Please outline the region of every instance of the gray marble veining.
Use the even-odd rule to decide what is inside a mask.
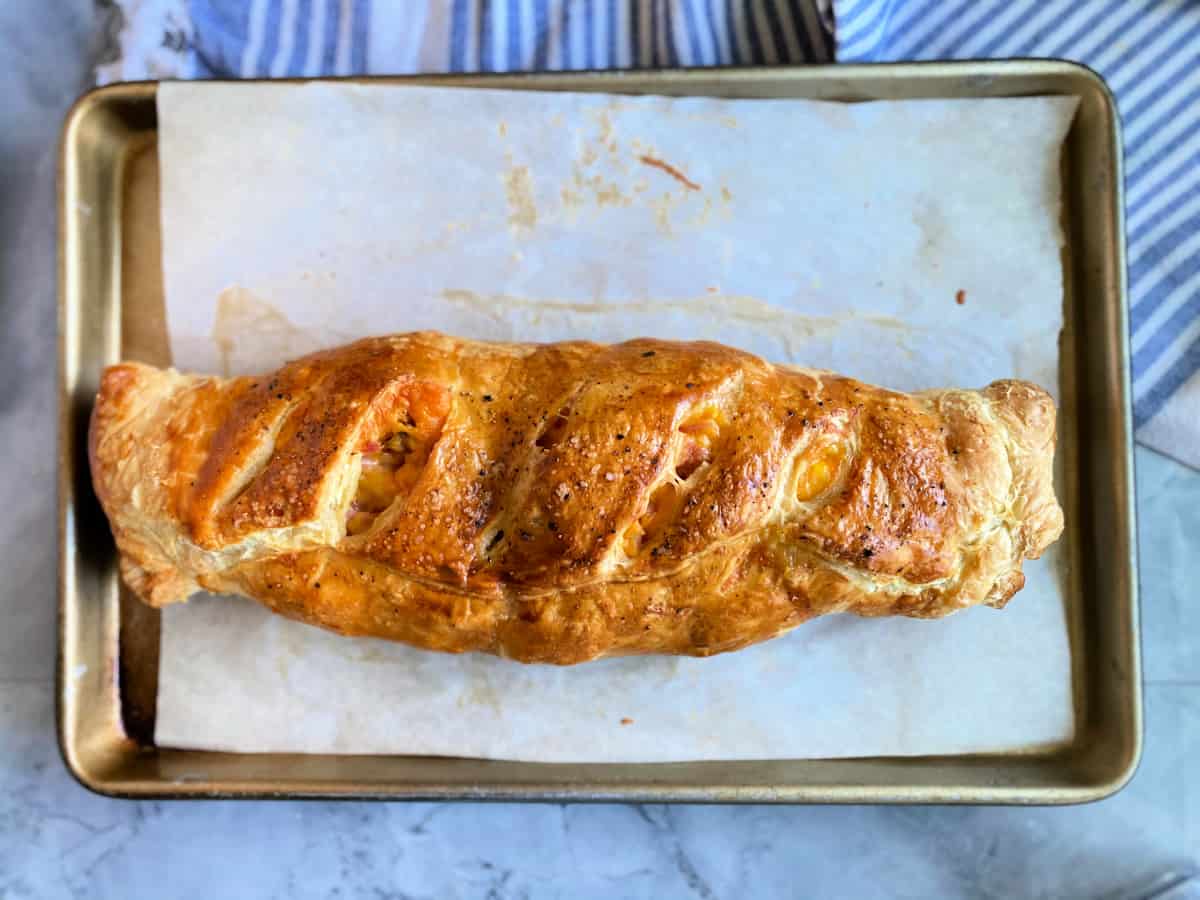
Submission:
[[[86,83],[102,17],[83,0],[50,5],[25,0],[0,6],[0,57],[7,77],[0,85],[0,378],[0,427],[4,450],[0,488],[0,569],[7,575],[0,590],[0,898],[75,896],[108,898],[155,897],[625,897],[965,896],[1093,897],[1136,896],[1160,871],[1186,868],[1200,853],[1200,606],[1188,566],[1200,553],[1200,476],[1150,452],[1138,452],[1147,720],[1146,758],[1132,785],[1116,798],[1092,806],[1061,809],[687,807],[444,804],[124,802],[93,796],[73,782],[58,757],[53,726],[54,594],[54,150],[62,114]]]

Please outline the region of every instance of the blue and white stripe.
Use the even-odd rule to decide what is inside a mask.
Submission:
[[[190,76],[198,78],[257,78],[355,74],[368,71],[368,47],[371,19],[371,0],[194,0],[190,4],[191,25]]]
[[[428,71],[483,72],[633,68],[822,62],[832,60],[831,36],[812,0],[441,0],[437,3],[382,3],[357,0],[191,0],[192,29],[191,66],[193,77],[280,77]]]
[[[837,56],[840,61],[1006,57],[1052,57],[1072,59],[1089,65],[1105,78],[1117,98],[1125,139],[1127,228],[1134,384],[1135,425],[1140,428],[1150,422],[1187,381],[1200,372],[1200,2],[1191,0],[834,0]],[[1193,441],[1200,447],[1200,413],[1198,409]],[[1186,455],[1185,448],[1166,448]]]
[[[562,0],[452,0],[448,70],[469,72],[641,68],[824,61],[831,59],[829,36],[809,0]]]

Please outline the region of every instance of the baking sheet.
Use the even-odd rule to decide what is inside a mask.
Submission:
[[[779,361],[825,366],[904,389],[1017,375],[1055,387],[1061,310],[1058,151],[1075,103],[1068,99],[898,102],[847,106],[789,101],[665,100],[354,85],[178,85],[159,88],[165,287],[173,355],[182,369],[259,371],[299,352],[365,333],[433,326],[480,338],[716,337]],[[164,614],[157,735],[159,745],[241,750],[473,755],[508,759],[615,761],[941,754],[1033,748],[1070,740],[1073,720],[1060,554],[1028,566],[1030,584],[1003,614],[981,608],[938,623],[833,617],[761,647],[713,660],[617,659],[568,670],[435,655],[372,641],[349,641],[270,616],[243,600],[203,599]]]

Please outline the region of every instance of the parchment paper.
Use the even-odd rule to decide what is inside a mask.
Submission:
[[[327,84],[266,86],[166,83],[158,91],[166,301],[173,360],[181,369],[233,373],[265,371],[300,353],[367,334],[429,328],[480,338],[617,340],[641,335],[718,339],[778,361],[826,367],[902,390],[1023,377],[1056,391],[1062,304],[1059,153],[1076,101],[1060,98],[834,104],[793,101],[714,101]],[[246,600],[204,597],[164,611],[156,741],[161,745],[225,750],[437,754],[545,761],[644,761],[945,754],[1039,748],[1072,738],[1073,712],[1063,586],[1065,553],[1027,564],[1028,584],[1003,613],[980,607],[938,622],[829,617],[767,644],[710,660],[637,657],[559,669],[473,656],[449,657],[376,641],[344,639],[270,615]]]

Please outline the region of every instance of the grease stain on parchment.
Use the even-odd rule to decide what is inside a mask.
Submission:
[[[667,192],[662,195],[651,204],[655,214],[655,220],[659,231],[666,235],[673,234],[671,212],[673,207],[676,203],[673,193]]]
[[[287,361],[324,348],[347,342],[351,337],[337,329],[310,330],[298,327],[277,307],[245,287],[234,285],[221,292],[217,298],[213,325],[210,337],[217,351],[220,372],[224,377],[259,372],[276,367]]]
[[[518,233],[531,230],[536,226],[538,217],[533,188],[533,178],[528,166],[512,166],[504,175],[504,179],[508,209],[508,224]]]
[[[734,115],[726,114],[700,113],[692,112],[686,114],[685,118],[691,121],[718,125],[723,128],[729,130],[737,130],[740,126],[739,120]]]
[[[211,337],[218,350],[221,374],[227,378],[235,371],[235,357],[239,342],[251,339],[265,341],[290,353],[301,344],[302,334],[280,310],[243,287],[235,285],[222,291],[218,297]]]
[[[612,120],[608,109],[588,110],[589,116],[594,120],[598,128],[597,140],[600,144],[604,145],[613,153],[616,149]]]
[[[693,191],[702,191],[701,186],[690,179],[676,166],[664,160],[646,154],[642,154],[637,157],[642,164],[658,169],[677,181],[687,189]]]
[[[572,138],[575,150],[568,174],[558,188],[559,207],[550,211],[539,209],[535,197],[533,172],[528,164],[518,164],[511,146],[503,152],[508,169],[501,175],[505,188],[507,222],[515,237],[529,234],[546,216],[572,224],[584,215],[595,215],[606,209],[635,207],[647,211],[659,233],[671,237],[677,229],[705,227],[716,212],[725,220],[731,217],[732,195],[726,185],[714,185],[710,192],[687,172],[685,161],[672,161],[662,151],[634,136],[618,137],[619,122],[613,118],[623,106],[616,102],[603,108],[587,110],[583,118],[573,121]],[[497,124],[498,135],[506,142],[513,136],[506,123]],[[560,113],[547,120],[547,128],[567,125]],[[736,121],[718,123],[725,128],[737,127]],[[647,170],[658,170],[656,175],[646,176]]]
[[[645,142],[635,135],[618,135],[619,121],[614,118],[621,105],[614,104],[609,107],[587,111],[584,121],[574,132],[576,151],[567,180],[560,186],[561,214],[565,221],[574,223],[582,214],[595,214],[607,208],[632,207],[646,210],[660,234],[671,237],[681,228],[698,228],[707,225],[716,213],[726,220],[731,217],[732,194],[726,185],[714,185],[712,191],[689,173],[686,161],[673,159],[656,146]],[[722,127],[736,127],[736,122],[721,122]]]
[[[502,712],[503,707],[500,696],[490,680],[481,672],[476,671],[469,681],[469,685],[457,700],[457,704],[460,708],[469,707],[486,707],[498,712]]]
[[[483,294],[461,289],[448,289],[441,292],[442,299],[459,307],[498,318],[520,311],[533,313],[532,320],[539,323],[543,314],[560,315],[567,314],[579,317],[581,330],[585,329],[588,319],[613,318],[628,320],[630,316],[639,314],[659,316],[674,313],[685,313],[698,319],[708,318],[745,324],[806,338],[833,334],[851,324],[865,324],[895,332],[898,339],[915,331],[911,323],[892,316],[860,313],[850,310],[827,316],[813,316],[774,305],[757,297],[714,293],[679,299],[647,299],[631,302],[532,299],[501,294]]]

